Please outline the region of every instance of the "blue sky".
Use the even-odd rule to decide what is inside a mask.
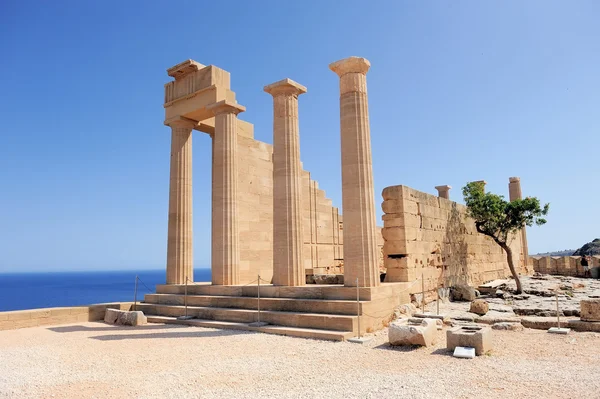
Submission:
[[[460,200],[460,188],[468,181],[486,179],[490,191],[507,194],[508,177],[521,176],[524,194],[552,203],[547,226],[528,229],[530,252],[575,248],[599,236],[600,160],[600,2],[512,1],[365,2],[349,1],[274,1],[181,2],[152,1],[54,2],[6,1],[0,2],[0,113],[0,271],[16,271],[165,268],[170,132],[163,124],[163,85],[169,80],[165,69],[189,58],[229,70],[238,101],[248,108],[241,118],[255,124],[256,139],[272,143],[272,98],[261,90],[267,84],[288,77],[308,87],[308,93],[300,97],[301,159],[335,205],[341,206],[338,81],[327,64],[354,54],[371,60],[368,82],[376,200],[385,186],[403,184],[432,194],[436,185],[451,184],[451,198]],[[196,267],[210,265],[210,138],[198,132],[194,136],[194,215]]]

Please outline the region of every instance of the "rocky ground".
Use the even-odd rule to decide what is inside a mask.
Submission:
[[[454,319],[467,321],[472,320],[490,324],[496,321],[519,321],[525,316],[552,317],[556,318],[557,312],[557,294],[559,314],[565,320],[578,318],[580,314],[580,300],[590,298],[600,298],[600,280],[563,276],[541,275],[521,277],[523,289],[523,294],[515,294],[516,286],[514,280],[507,280],[489,293],[481,292],[481,296],[489,305],[489,312],[483,316],[469,312],[470,302],[452,302],[440,304],[440,313]],[[427,311],[437,312],[436,302],[427,304]]]
[[[567,336],[549,334],[542,330],[493,331],[493,349],[489,354],[471,360],[453,358],[445,348],[445,329],[437,332],[437,343],[430,347],[390,347],[387,343],[387,330],[378,331],[369,344],[361,345],[344,342],[326,342],[256,333],[180,326],[152,325],[136,327],[120,327],[96,323],[82,323],[76,325],[6,331],[0,331],[0,398],[248,398],[386,398],[395,397],[418,398],[556,398],[595,397],[600,390],[600,333],[572,333]]]

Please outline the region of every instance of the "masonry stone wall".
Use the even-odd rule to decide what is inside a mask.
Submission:
[[[271,281],[273,272],[273,178],[272,145],[253,139],[253,125],[244,121],[238,121],[238,185],[239,199],[238,203],[240,262],[240,283],[245,284],[256,280],[259,273],[264,280]],[[302,170],[302,185],[304,232],[304,266],[307,274],[343,274],[343,220],[338,208],[333,206],[331,201],[307,171]],[[383,240],[379,234],[379,246],[383,247]],[[379,264],[383,266],[383,256]]]
[[[382,232],[384,241],[383,252],[387,282],[405,282],[420,281],[423,275],[426,292],[440,287],[461,284],[477,285],[490,280],[507,277],[511,275],[505,253],[491,238],[477,232],[473,221],[466,216],[466,207],[450,200],[425,193],[401,185],[384,188],[383,193],[384,226]],[[514,236],[510,244],[513,254],[514,263],[520,273],[532,273],[531,269],[524,265],[522,251],[521,234]],[[421,289],[420,282],[415,292]]]
[[[545,274],[561,275],[568,276],[584,276],[584,271],[581,265],[581,256],[562,256],[558,257],[546,256],[542,257],[538,256],[532,256],[530,258],[534,271]],[[600,267],[600,256],[593,256],[591,261],[589,264],[590,269],[594,267]]]

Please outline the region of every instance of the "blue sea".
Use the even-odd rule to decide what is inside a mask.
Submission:
[[[111,302],[134,301],[136,274],[139,278],[137,299],[142,300],[145,293],[154,292],[156,284],[165,284],[166,270],[75,272],[19,273],[0,274],[0,311],[18,310],[51,307],[75,306]],[[200,282],[211,281],[211,268],[200,268],[194,270],[194,282]]]

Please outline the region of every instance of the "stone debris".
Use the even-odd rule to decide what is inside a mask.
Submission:
[[[426,346],[430,346],[434,344],[437,330],[437,325],[435,319],[421,319],[421,325],[415,325],[408,322],[394,322],[390,324],[388,334],[390,346],[409,346],[413,345]]]
[[[106,311],[104,319],[105,323],[119,325],[123,325],[134,326],[143,325],[147,324],[147,318],[142,311],[125,311],[114,309],[106,309]]]
[[[489,306],[487,302],[483,299],[477,299],[471,302],[471,303],[469,312],[477,314],[482,316],[486,314],[489,310]]]
[[[520,322],[497,322],[499,323],[494,323],[491,328],[495,330],[499,330],[518,331],[523,331],[524,327],[523,326]]]

